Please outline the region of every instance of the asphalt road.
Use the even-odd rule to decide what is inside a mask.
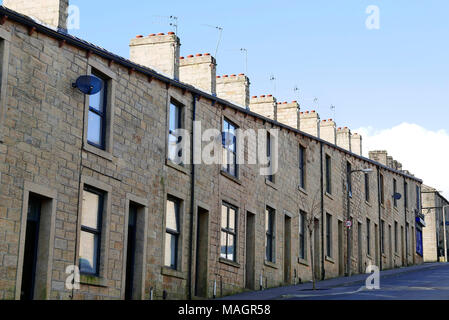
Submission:
[[[390,275],[385,277],[380,276],[380,289],[376,290],[370,290],[366,289],[365,285],[360,283],[327,288],[322,288],[316,291],[311,291],[309,288],[304,290],[300,289],[295,292],[291,291],[283,295],[280,295],[278,299],[287,300],[449,300],[449,264],[440,264],[425,269]]]

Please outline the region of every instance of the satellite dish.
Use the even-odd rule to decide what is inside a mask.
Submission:
[[[103,86],[103,81],[96,77],[92,75],[84,75],[86,76],[81,76],[77,79],[75,83],[72,84],[72,87],[77,88],[83,93],[87,95],[92,95],[96,94],[102,90]]]
[[[403,196],[399,193],[395,193],[393,196],[394,199],[396,200],[400,200],[402,197]]]

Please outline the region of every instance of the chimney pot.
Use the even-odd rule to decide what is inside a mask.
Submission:
[[[136,38],[143,38],[143,35],[137,35]]]
[[[176,33],[172,32],[169,32],[166,34],[170,35],[174,35]]]
[[[156,36],[156,34],[152,33],[154,34],[150,34],[149,36]]]
[[[165,35],[165,33],[159,33],[156,35],[160,36]]]
[[[199,53],[195,55],[198,57],[201,57],[203,55]]]
[[[189,58],[193,58],[195,56],[191,55],[186,56]]]

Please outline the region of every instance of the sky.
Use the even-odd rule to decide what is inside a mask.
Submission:
[[[347,126],[364,134],[364,149],[385,149],[413,173],[449,196],[449,181],[444,159],[449,159],[448,145],[449,91],[449,0],[323,0],[271,1],[257,0],[198,1],[88,0],[71,0],[80,10],[80,29],[69,32],[124,57],[129,58],[129,40],[137,35],[175,31],[175,27],[170,25],[170,16],[177,17],[177,32],[182,44],[181,55],[208,53],[217,56],[218,75],[246,73],[251,81],[251,95],[273,94],[280,101],[299,100],[302,110],[317,109],[322,119],[335,118],[338,126]],[[367,29],[366,22],[371,15],[366,9],[373,5],[379,7],[379,29]],[[218,26],[223,28],[220,43]],[[242,48],[247,49],[247,62]],[[272,75],[276,80],[270,81]]]

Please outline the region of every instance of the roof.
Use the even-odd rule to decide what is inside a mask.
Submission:
[[[296,133],[342,152],[360,160],[364,161],[383,169],[397,174],[422,184],[422,180],[389,167],[365,157],[353,153],[347,150],[329,142],[296,129],[284,124],[268,118],[225,100],[200,90],[194,87],[163,75],[150,68],[140,65],[84,40],[69,34],[61,30],[57,30],[36,21],[29,17],[0,5],[0,20],[6,17],[10,20],[17,22],[56,39],[85,50],[130,69],[141,73],[170,85],[181,89],[190,91],[193,95],[203,97],[215,102],[260,119],[275,126]]]

